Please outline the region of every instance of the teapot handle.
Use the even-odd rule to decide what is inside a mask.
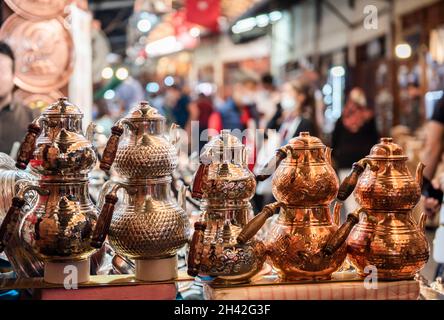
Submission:
[[[240,244],[244,244],[250,240],[262,227],[265,223],[268,218],[272,217],[277,209],[284,206],[283,203],[275,202],[264,206],[261,212],[252,219],[247,224],[240,233],[237,238],[237,242]]]
[[[116,156],[117,151],[120,138],[120,137],[123,133],[123,129],[119,124],[112,127],[111,130],[112,133],[108,141],[104,151],[102,157],[100,164],[100,168],[105,171],[109,171],[113,163]]]
[[[197,221],[194,225],[194,230],[195,228],[190,246],[187,263],[188,268],[187,272],[189,275],[194,277],[198,275],[200,267],[200,259],[202,254],[203,248],[204,233],[206,228],[206,223]]]
[[[28,192],[32,190],[36,191],[40,195],[48,195],[49,191],[45,189],[35,186],[30,185],[25,187],[18,192],[17,196],[12,198],[12,204],[5,216],[0,227],[0,253],[3,252],[7,244],[18,221],[17,220],[20,215],[20,211],[26,202],[23,196]]]
[[[359,209],[353,213],[348,214],[346,221],[336,232],[332,234],[332,235],[323,248],[323,252],[325,256],[332,256],[344,243],[348,237],[352,229],[359,221],[359,214],[361,209]]]
[[[195,174],[192,185],[191,192],[192,197],[196,199],[200,199],[203,197],[203,193],[202,188],[204,178],[208,173],[209,165],[202,163],[200,163],[198,168]]]
[[[270,174],[270,170],[274,171],[287,156],[286,147],[284,147],[276,150],[275,156],[262,168],[260,170],[259,174],[256,175],[256,180],[259,181],[263,181],[269,178],[272,174],[271,172]]]
[[[123,188],[130,194],[134,194],[137,190],[124,186],[123,184],[117,183],[112,189],[105,197],[105,201],[102,208],[93,233],[91,240],[91,246],[94,248],[100,249],[102,246],[108,234],[115,206],[118,201],[117,193],[118,189]]]
[[[341,201],[345,201],[351,194],[354,190],[358,181],[360,175],[361,175],[365,168],[365,164],[362,159],[361,161],[353,163],[352,170],[342,182],[339,188],[338,194],[337,195],[337,199]]]
[[[28,126],[28,130],[22,143],[20,146],[17,157],[16,167],[22,170],[25,170],[34,153],[36,141],[42,130],[40,126],[36,123],[39,120],[35,121]]]

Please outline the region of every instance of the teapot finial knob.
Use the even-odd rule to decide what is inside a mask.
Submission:
[[[384,143],[391,143],[393,142],[393,138],[389,137],[383,137],[382,139],[381,137],[381,142]]]

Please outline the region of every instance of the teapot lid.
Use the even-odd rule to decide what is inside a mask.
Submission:
[[[150,104],[146,101],[141,101],[138,105],[130,110],[128,114],[125,118],[131,121],[165,121],[165,118],[159,113],[157,109],[149,105]]]
[[[299,136],[296,137],[289,140],[288,144],[292,146],[293,149],[298,150],[324,149],[326,147],[319,138],[315,137],[316,136],[311,136],[309,132],[300,132]]]
[[[220,134],[214,137],[205,145],[204,150],[207,151],[212,150],[217,151],[221,151],[231,149],[235,149],[244,148],[244,146],[238,138],[234,135],[230,133],[230,130],[226,129],[222,129],[224,130],[221,130]]]
[[[399,159],[406,160],[407,156],[405,155],[403,150],[398,144],[394,143],[392,137],[384,137],[380,139],[380,143],[373,146],[367,158],[372,159]]]
[[[42,113],[42,115],[53,117],[67,116],[82,117],[83,117],[83,113],[79,107],[69,102],[67,97],[61,97],[55,102],[48,106]]]

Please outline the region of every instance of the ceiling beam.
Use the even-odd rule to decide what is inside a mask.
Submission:
[[[121,0],[119,1],[109,1],[93,2],[89,4],[89,9],[93,11],[102,11],[109,10],[126,8],[131,7],[133,6],[135,1],[133,0]]]

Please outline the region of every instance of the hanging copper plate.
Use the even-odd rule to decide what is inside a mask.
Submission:
[[[25,19],[34,21],[50,19],[60,16],[64,13],[64,9],[72,0],[5,0],[9,7],[16,13]]]
[[[21,89],[19,89],[14,92],[14,100],[20,102],[20,103],[29,107],[32,109],[36,109],[41,110],[45,108],[58,99],[64,96],[60,91],[54,91],[47,93],[43,93],[39,94],[33,93],[28,92]]]
[[[16,60],[15,64],[16,72],[14,82],[20,88],[33,93],[46,93],[60,88],[66,85],[72,72],[73,64],[73,43],[72,38],[69,32],[64,26],[62,18],[34,22],[26,20],[16,14],[12,14],[5,22],[0,30],[0,39],[6,41],[12,48],[15,54]]]

